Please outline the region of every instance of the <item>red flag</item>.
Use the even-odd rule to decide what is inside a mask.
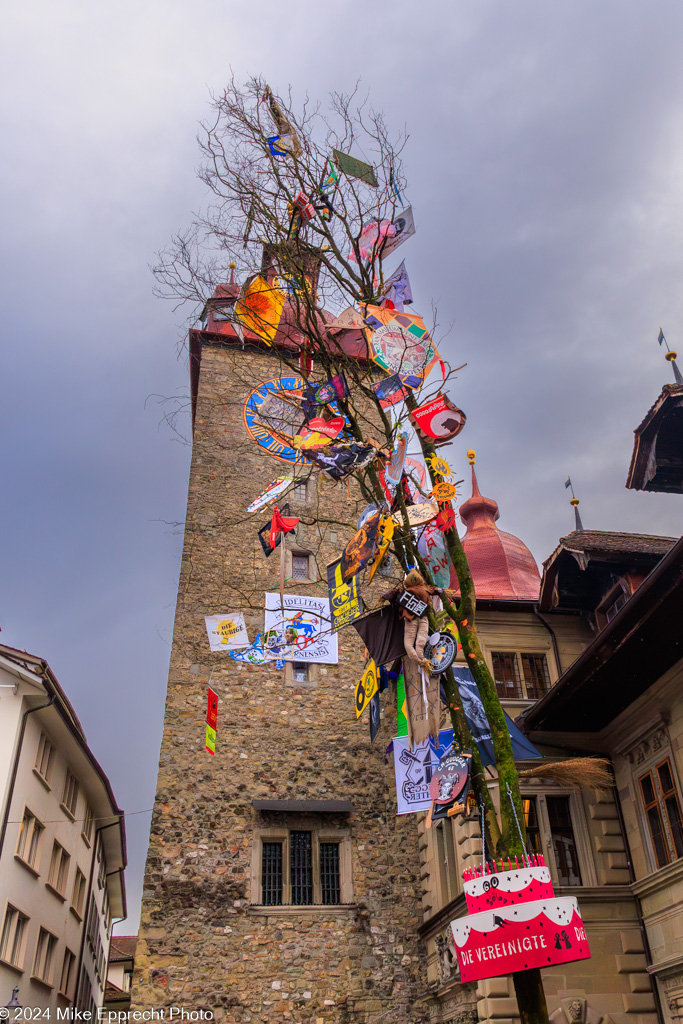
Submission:
[[[279,533],[288,533],[295,529],[299,522],[299,518],[282,516],[277,505],[273,510],[270,533],[270,545],[272,549],[276,546],[277,538]]]

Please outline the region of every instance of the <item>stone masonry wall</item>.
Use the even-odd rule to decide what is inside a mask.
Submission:
[[[383,695],[382,731],[370,746],[367,713],[357,722],[352,692],[364,662],[362,645],[351,627],[339,633],[339,666],[317,665],[301,686],[275,667],[237,664],[225,653],[210,653],[203,615],[243,610],[251,639],[263,628],[264,592],[278,589],[279,554],[265,559],[255,532],[270,516],[268,511],[249,517],[244,508],[276,476],[292,468],[264,453],[245,434],[241,408],[251,388],[282,373],[272,353],[244,351],[206,342],[203,348],[187,514],[155,808],[152,822],[132,1002],[133,1008],[178,1005],[211,1010],[220,1022],[419,1022],[423,1013],[414,1003],[424,987],[423,952],[418,940],[420,876],[415,818],[396,817],[392,760],[384,752],[394,731],[395,711],[389,693]],[[287,824],[285,815],[255,812],[253,799],[351,800],[354,810],[350,816],[334,815],[321,822],[326,827],[350,830],[352,904],[342,907],[253,907],[252,848],[257,829]],[[315,552],[322,582],[287,586],[289,592],[327,595],[325,564],[341,551],[364,504],[352,486],[324,481],[322,493],[313,475],[305,506],[286,496],[291,512],[305,520],[287,544]],[[217,750],[213,758],[203,750],[207,682],[213,670],[211,686],[219,694]]]

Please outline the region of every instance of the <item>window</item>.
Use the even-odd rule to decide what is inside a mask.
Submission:
[[[80,1011],[90,1011],[92,1015],[90,1019],[96,1018],[96,1010],[95,1003],[92,996],[92,987],[85,966],[82,966],[80,980],[77,1007]]]
[[[509,652],[492,652],[493,673],[498,696],[504,698],[522,698],[523,696],[520,680],[516,654]]]
[[[568,796],[548,796],[545,799],[550,827],[551,838],[559,885],[575,886],[582,885],[575,838],[572,827]]]
[[[234,301],[227,302],[229,303],[213,306],[211,312],[211,316],[215,322],[223,322],[231,320]]]
[[[335,905],[341,903],[340,874],[340,844],[335,842],[320,842],[320,869],[322,904],[327,905]]]
[[[281,905],[283,901],[283,875],[282,864],[283,842],[263,842],[262,847],[262,904],[268,906]]]
[[[75,820],[79,789],[79,783],[67,768],[62,799],[62,806],[68,813]]]
[[[304,554],[292,554],[292,578],[295,579],[307,580],[309,577],[309,556]]]
[[[295,501],[305,503],[307,499],[307,481],[301,481],[303,482],[296,483],[294,487],[292,496]]]
[[[551,685],[546,653],[491,652],[492,668],[498,697],[510,699],[525,699],[536,700],[549,690]],[[520,660],[522,672],[520,677]]]
[[[100,889],[104,887],[106,880],[106,860],[101,833],[98,837],[97,849],[98,875],[98,886]]]
[[[41,835],[44,827],[35,817],[30,810],[26,807],[20,828],[16,852],[17,856],[29,866],[36,869]]]
[[[565,886],[578,886],[582,884],[577,847],[570,812],[570,798],[567,796],[541,795],[529,797],[523,797],[522,801],[528,850],[533,853],[543,854],[549,864],[554,862],[557,884]],[[548,831],[540,824],[539,803],[543,803],[548,823]]]
[[[82,918],[86,884],[86,879],[84,873],[77,867],[75,878],[72,899],[72,905],[71,909],[76,913],[79,918]]]
[[[526,695],[528,699],[539,699],[551,688],[546,656],[542,653],[522,653],[521,657],[523,674],[526,687]]]
[[[305,682],[308,678],[308,665],[304,662],[293,662],[292,667],[292,678],[294,682]]]
[[[49,985],[52,985],[52,974],[55,948],[57,944],[57,937],[41,927],[36,948],[32,973],[34,977]]]
[[[435,823],[435,830],[438,865],[438,879],[441,903],[444,905],[454,899],[458,892],[457,883],[457,871],[452,822],[448,820],[440,820]]]
[[[111,920],[109,893],[108,888],[105,888],[102,906],[102,915],[105,932],[109,933],[109,928]]]
[[[49,782],[54,756],[54,750],[50,741],[45,733],[41,733],[35,764],[35,771],[45,782]]]
[[[87,845],[91,845],[94,820],[92,810],[89,804],[86,802],[84,818],[82,825],[82,836]]]
[[[313,874],[312,851],[312,839],[311,832],[307,830],[290,832],[290,870],[291,904],[296,905],[309,905],[313,903]]]
[[[65,948],[60,978],[59,991],[60,993],[70,999],[72,998],[72,987],[75,962],[75,954],[67,948]]]
[[[101,985],[102,977],[101,971],[102,969],[102,961],[103,957],[101,940],[98,933],[96,940],[94,955],[94,961],[95,973],[98,981]]]
[[[626,603],[628,599],[628,595],[622,590],[620,594],[616,598],[605,610],[604,614],[607,622],[608,623],[615,617],[618,612]]]
[[[658,869],[676,860],[683,856],[683,829],[681,819],[680,803],[676,789],[670,762],[668,758],[640,778],[640,783],[650,836]]]
[[[70,856],[62,846],[56,841],[54,841],[47,882],[56,891],[63,896],[65,895],[66,886],[69,870]]]
[[[630,598],[631,594],[631,588],[623,581],[619,581],[615,586],[611,588],[598,605],[596,609],[596,617],[597,623],[600,628],[604,628],[617,614]]]
[[[535,797],[523,798],[522,802],[527,842],[527,846],[530,852],[535,853],[542,853],[543,851],[541,844],[537,802]]]
[[[99,931],[99,918],[94,894],[91,893],[89,907],[87,925],[87,935],[89,943],[94,954],[97,938]]]
[[[23,962],[24,942],[29,918],[23,914],[16,908],[8,904],[5,914],[2,933],[0,940],[0,958],[16,967],[21,968]]]
[[[338,905],[352,902],[350,871],[345,873],[344,860],[344,848],[347,835],[337,830],[293,828],[289,830],[265,829],[257,845],[256,873],[253,878],[255,901],[264,906],[289,906]]]

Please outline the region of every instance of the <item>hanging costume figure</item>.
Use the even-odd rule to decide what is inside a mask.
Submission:
[[[405,656],[403,660],[406,700],[406,715],[410,750],[423,743],[430,734],[438,744],[441,707],[439,679],[429,673],[429,663],[424,656],[424,650],[430,632],[428,614],[432,596],[443,593],[441,588],[426,584],[418,570],[411,570],[406,576],[403,585],[382,595],[382,599],[397,604],[404,622],[404,636]]]

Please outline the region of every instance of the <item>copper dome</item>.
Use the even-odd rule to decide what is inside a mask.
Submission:
[[[479,490],[472,457],[472,496],[460,506],[459,515],[468,529],[462,543],[468,560],[478,598],[502,600],[537,601],[539,596],[541,577],[535,560],[531,552],[518,537],[500,530],[495,523],[500,514],[497,503],[492,499],[482,496]],[[453,568],[451,574],[451,584],[454,589],[459,589],[457,577]]]

